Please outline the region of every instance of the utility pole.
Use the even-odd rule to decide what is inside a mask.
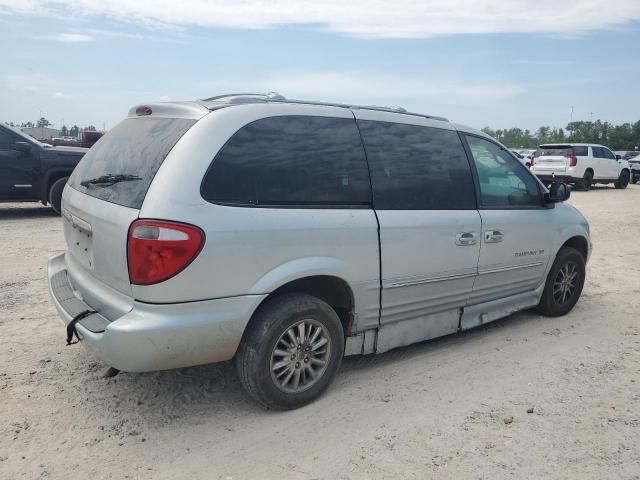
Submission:
[[[571,108],[570,119],[570,123],[572,123],[573,119],[574,107],[572,104]]]
[[[595,112],[590,112],[590,120],[592,123],[593,119],[593,113]]]

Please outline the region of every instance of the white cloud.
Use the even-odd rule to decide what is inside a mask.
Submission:
[[[62,92],[55,92],[53,96],[54,99],[59,100],[67,100],[71,98],[71,95],[66,94]]]
[[[296,24],[316,24],[327,30],[355,36],[408,38],[471,33],[534,32],[572,34],[610,27],[640,19],[640,0],[528,0],[431,0],[427,1],[405,0],[321,0],[317,1],[283,0],[188,0],[174,1],[138,0],[134,2],[127,0],[0,0],[0,7],[21,13],[52,14],[71,16],[98,16],[127,22],[171,26],[190,26],[252,28],[265,28]]]
[[[62,42],[76,43],[93,42],[94,38],[88,35],[76,33],[62,33],[57,35],[52,39]]]
[[[101,36],[122,38],[141,39],[144,37],[139,33],[132,33],[121,31],[116,30],[94,29],[87,29],[86,33]]]

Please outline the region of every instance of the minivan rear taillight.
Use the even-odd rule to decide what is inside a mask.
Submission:
[[[570,161],[569,164],[569,166],[573,167],[577,165],[577,159],[576,155],[571,155],[568,157]]]
[[[176,222],[157,220],[136,220],[131,225],[128,232],[127,247],[129,278],[132,284],[143,285],[150,285],[162,282],[174,276],[186,268],[200,252],[205,242],[204,232],[196,226]]]

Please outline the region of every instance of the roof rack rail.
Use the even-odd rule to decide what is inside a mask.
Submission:
[[[269,92],[265,93],[237,93],[225,94],[211,97],[201,100],[204,102],[217,102],[229,104],[244,104],[256,102],[277,102],[308,105],[329,106],[352,109],[370,110],[384,112],[398,113],[426,118],[436,120],[448,122],[449,121],[446,117],[409,112],[404,108],[396,105],[386,106],[372,106],[315,101],[288,99],[276,92]]]
[[[285,97],[276,92],[271,91],[266,93],[233,93],[220,95],[207,98],[203,99],[203,101],[214,101],[232,97],[248,97],[246,96],[255,97],[260,97],[266,100],[282,101],[286,100]]]
[[[387,106],[382,106],[370,105],[364,106],[352,105],[352,108],[356,108],[363,109],[381,111],[388,111],[400,113],[407,113],[406,109],[400,106],[395,105]]]

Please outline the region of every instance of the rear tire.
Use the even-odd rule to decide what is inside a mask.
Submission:
[[[50,188],[48,198],[48,202],[56,214],[61,215],[61,207],[62,193],[67,182],[69,177],[64,177],[55,181]]]
[[[580,183],[580,188],[585,191],[586,191],[590,190],[593,184],[593,175],[590,171],[586,171]]]
[[[618,179],[614,184],[616,189],[624,189],[628,186],[630,179],[629,171],[627,170],[623,170],[620,174],[619,178]]]
[[[555,317],[564,315],[570,312],[577,302],[580,296],[584,285],[585,277],[585,260],[581,253],[575,249],[568,247],[562,247],[558,253],[548,275],[543,293],[539,304],[537,307],[538,312],[546,316]]]
[[[236,366],[242,385],[253,398],[267,408],[283,410],[298,408],[316,399],[331,382],[341,363],[344,352],[344,334],[339,317],[329,305],[313,296],[302,294],[284,294],[269,301],[258,310],[246,331],[236,355]]]

